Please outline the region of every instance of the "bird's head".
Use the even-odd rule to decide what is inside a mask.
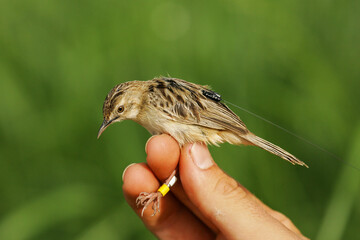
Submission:
[[[99,138],[103,132],[107,127],[113,123],[121,121],[127,119],[136,119],[140,109],[141,95],[141,91],[139,87],[139,81],[133,81],[131,82],[127,82],[117,85],[110,91],[105,100],[103,106],[103,122],[99,130],[97,138]]]

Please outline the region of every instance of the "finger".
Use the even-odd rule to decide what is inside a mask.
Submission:
[[[290,230],[300,235],[301,235],[301,233],[298,228],[294,225],[290,219],[283,214],[270,208],[270,207],[266,205],[254,195],[250,193],[249,193],[253,199],[255,201],[264,208],[267,213],[280,222],[286,227]]]
[[[178,201],[172,194],[167,194],[161,201],[160,205],[161,211],[154,216],[151,216],[152,210],[150,207],[146,209],[144,215],[141,219],[147,228],[155,234],[158,238],[165,239],[209,239],[214,238],[213,233]],[[140,164],[134,164],[128,167],[123,175],[123,191],[127,202],[140,217],[142,208],[136,208],[135,200],[140,192],[146,191],[147,192],[155,192],[159,186],[159,182],[149,168],[144,162]]]
[[[180,156],[180,150],[178,142],[171,136],[164,134],[151,137],[148,141],[146,145],[147,159],[147,163],[157,178],[163,181],[168,178],[175,169],[177,167]],[[209,227],[215,232],[218,232],[217,228],[207,219],[203,216],[197,207],[195,207],[186,194],[183,189],[183,188],[179,178],[178,181],[171,189],[171,191],[177,198]]]
[[[263,239],[298,239],[297,235],[285,227],[278,221],[269,215],[259,203],[253,199],[252,195],[246,189],[233,179],[224,173],[214,162],[206,146],[200,143],[186,145],[182,150],[179,167],[180,171],[180,175],[184,189],[189,198],[200,211],[216,225],[226,238]]]
[[[152,170],[155,174],[159,180],[163,181],[169,177],[170,175],[177,167],[180,155],[180,149],[178,144],[176,140],[170,136],[165,134],[157,135],[150,138],[146,144],[147,162],[148,165]]]
[[[268,207],[267,211],[270,215],[281,223],[290,230],[298,234],[299,235],[301,235],[301,232],[299,230],[293,223],[290,219],[283,214]]]
[[[179,149],[178,144],[175,139],[168,135],[164,134],[162,135],[154,136],[147,141],[146,147],[146,151],[148,154],[147,160],[149,165],[150,165],[158,179],[166,179],[172,172],[175,168],[177,164],[177,160],[179,157]],[[181,184],[177,183],[171,190],[178,199],[186,206],[190,209],[204,222],[215,232],[218,232],[216,226],[203,216],[199,209],[190,201],[185,192]],[[248,191],[249,196],[260,205],[272,216],[283,224],[291,230],[295,232],[300,234],[300,232],[291,221],[282,214],[275,211],[270,208],[263,203]]]

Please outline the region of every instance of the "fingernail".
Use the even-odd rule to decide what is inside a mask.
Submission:
[[[154,135],[150,137],[147,141],[145,145],[145,151],[147,154],[147,146],[150,140],[155,136],[157,135]]]
[[[122,181],[124,181],[124,176],[127,169],[131,166],[135,164],[136,163],[131,163],[133,164],[128,165],[124,170],[122,174]]]
[[[195,165],[199,168],[204,170],[210,168],[214,163],[213,159],[212,158],[208,149],[204,143],[194,143],[192,146],[190,151],[192,159]]]

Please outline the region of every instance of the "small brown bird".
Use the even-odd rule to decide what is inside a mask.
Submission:
[[[237,145],[255,145],[292,163],[308,167],[305,163],[283,149],[257,136],[249,131],[246,126],[237,115],[233,112],[222,102],[221,96],[207,87],[185,81],[181,79],[162,77],[146,81],[132,81],[123,83],[116,86],[110,91],[105,100],[103,107],[103,122],[98,133],[98,138],[109,125],[113,123],[128,119],[135,121],[144,127],[153,135],[167,133],[177,140],[180,146],[182,146],[187,143],[198,142],[203,142],[209,144],[217,145],[224,142]],[[152,202],[154,202],[153,206],[154,214],[159,210],[159,202],[161,197],[165,195],[171,185],[176,181],[174,172],[165,183],[165,191],[160,189],[155,193],[141,193],[137,200],[137,204],[144,206],[143,210]]]

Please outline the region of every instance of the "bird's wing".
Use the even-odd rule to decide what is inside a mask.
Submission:
[[[211,100],[208,100],[207,105],[207,109],[201,111],[199,125],[206,127],[207,124],[211,124],[213,126],[217,126],[222,129],[229,130],[236,132],[244,133],[248,132],[246,125],[242,121],[238,116],[227,107],[224,103],[218,102],[211,102]]]
[[[170,120],[176,121],[181,123],[195,125],[220,130],[230,130],[236,132],[244,133],[248,132],[246,126],[237,115],[228,108],[224,103],[220,102],[220,96],[206,87],[184,81],[177,79],[161,79],[162,81],[157,81],[154,90],[156,91],[150,92],[149,100],[153,99],[153,105],[157,103],[157,109]]]

